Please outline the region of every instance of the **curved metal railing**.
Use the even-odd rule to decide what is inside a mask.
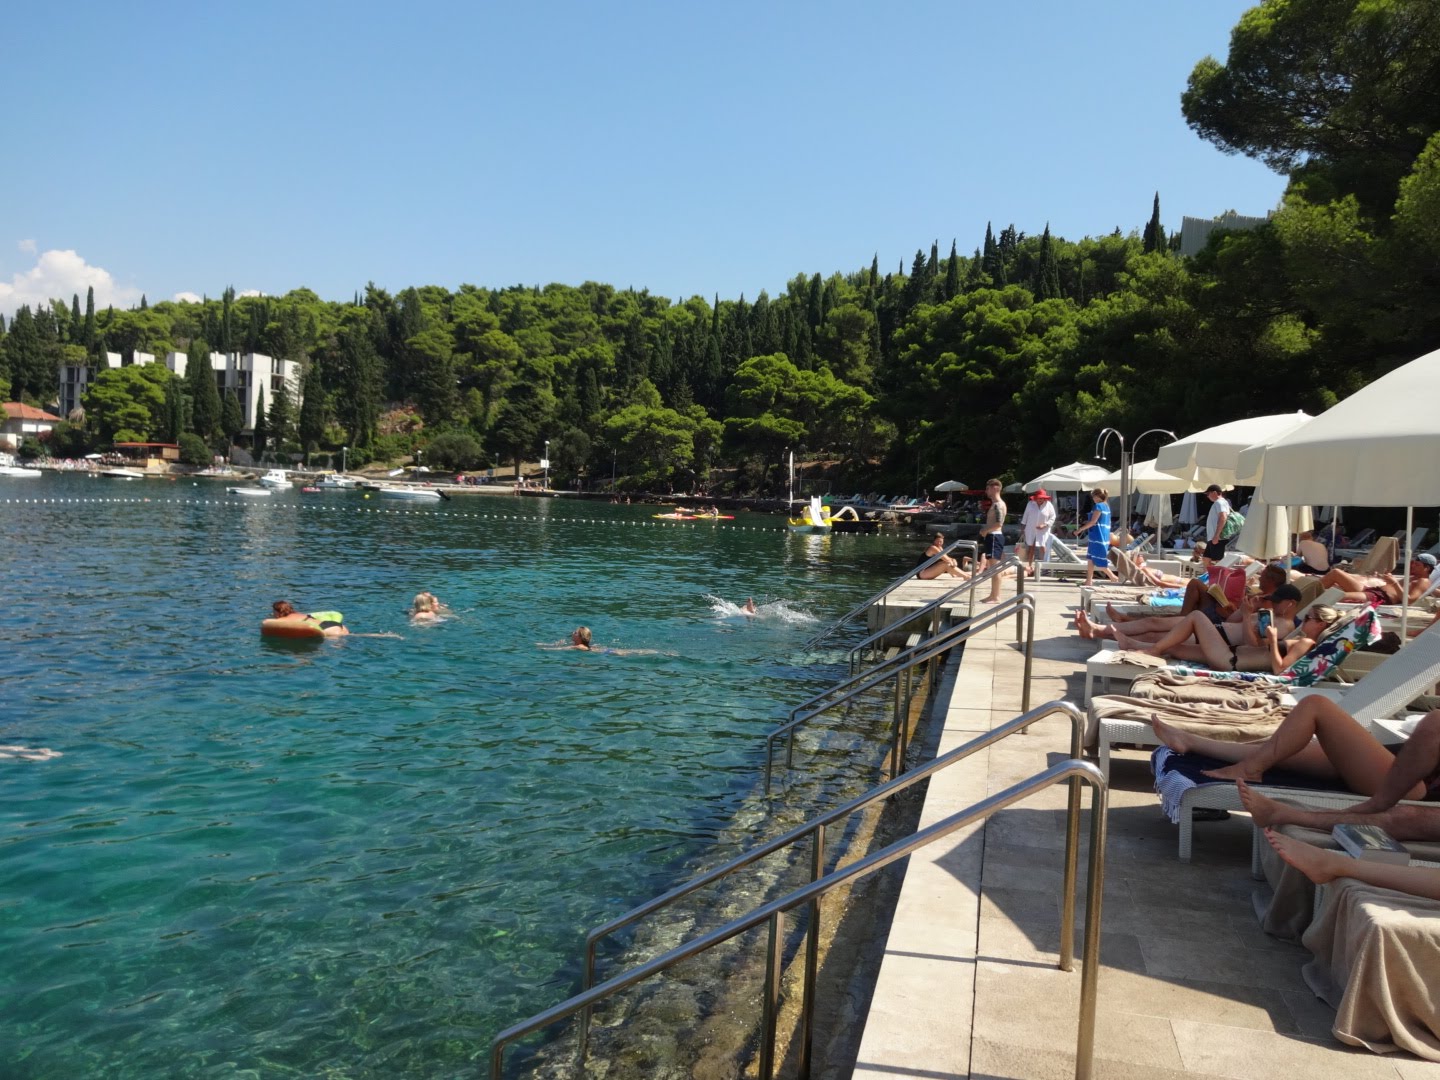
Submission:
[[[895,756],[891,767],[897,775],[904,750],[905,725],[901,722],[904,708],[902,683],[907,672],[917,666],[943,654],[958,644],[1014,615],[1025,615],[1025,662],[1021,709],[1028,711],[1032,668],[1035,598],[1022,592],[1000,602],[980,616],[926,639],[867,671],[838,683],[791,710],[789,720],[766,735],[765,792],[769,793],[771,787],[775,739],[787,735],[786,768],[793,766],[794,731],[803,723],[893,678],[897,679],[894,728]],[[827,701],[831,695],[840,695]]]
[[[938,757],[733,858],[595,928],[586,935],[582,990],[594,985],[598,944],[605,938],[762,859],[812,837],[811,881],[822,878],[828,826],[918,783],[985,748],[1050,716],[1063,713],[1071,722],[1070,757],[1080,759],[1086,715],[1069,701],[1053,700],[1027,712]],[[1078,783],[1072,785],[1066,847],[1066,872],[1072,872],[1078,850]],[[818,937],[811,935],[807,941],[807,971],[812,982],[818,964]],[[808,1058],[811,1012],[808,1000],[802,1012],[803,1056]],[[1062,968],[1068,971],[1073,951],[1073,936],[1062,934]],[[582,1013],[581,1051],[584,1055],[588,1037],[589,1010]],[[1073,896],[1063,918],[1073,927]],[[818,911],[812,911],[812,919],[818,919]]]
[[[803,645],[803,649],[812,650],[831,635],[903,583],[913,578],[921,571],[937,563],[940,558],[957,548],[964,547],[970,550],[972,562],[978,561],[979,546],[977,541],[969,540],[958,540],[948,545],[939,553],[901,575],[863,601]]]
[[[783,922],[786,911],[817,900],[834,888],[847,885],[967,826],[1058,782],[1090,783],[1092,791],[1085,925],[1075,1073],[1077,1080],[1089,1080],[1093,1073],[1094,1031],[1098,989],[1100,929],[1108,792],[1105,779],[1093,763],[1070,758],[882,849],[763,905],[748,914],[576,995],[549,1009],[498,1033],[491,1046],[491,1080],[502,1080],[505,1050],[514,1041],[583,1011],[681,962],[768,922],[767,957],[758,1068],[759,1080],[773,1080],[775,1065],[775,1044],[783,960]],[[1073,918],[1061,927],[1061,970],[1073,969]],[[1066,911],[1073,914],[1078,874],[1067,858],[1065,885],[1068,900]],[[1071,827],[1078,831],[1078,801],[1072,784]],[[814,1001],[808,965],[803,990],[806,1001]]]

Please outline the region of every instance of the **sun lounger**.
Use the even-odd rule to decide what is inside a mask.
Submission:
[[[1384,663],[1365,679],[1349,688],[1336,700],[1354,717],[1369,726],[1402,710],[1409,702],[1429,690],[1440,678],[1440,627],[1432,627]],[[1193,814],[1196,809],[1242,810],[1237,788],[1232,782],[1218,781],[1190,786],[1181,796],[1178,803],[1179,859],[1189,861],[1193,837]],[[1271,797],[1299,800],[1306,805],[1338,808],[1361,801],[1366,797],[1350,792],[1265,786],[1265,793]],[[1303,697],[1307,690],[1298,688],[1292,692],[1296,698]],[[1258,855],[1252,852],[1252,863],[1258,868]],[[1108,750],[1101,767],[1108,770]]]

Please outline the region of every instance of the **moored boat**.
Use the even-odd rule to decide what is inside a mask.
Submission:
[[[438,501],[447,497],[435,488],[424,488],[405,485],[397,485],[380,488],[380,496],[385,497],[421,501]]]
[[[271,469],[258,479],[258,483],[268,488],[281,489],[293,487],[293,483],[283,469]]]
[[[259,487],[244,487],[232,486],[225,489],[230,494],[247,497],[267,497],[271,496],[272,492],[269,488]]]
[[[823,506],[819,497],[815,495],[803,509],[799,517],[789,519],[789,531],[800,533],[827,534],[832,531],[832,521],[828,507]]]
[[[100,475],[109,478],[123,480],[143,480],[145,474],[139,470],[120,467],[113,467],[100,470]]]

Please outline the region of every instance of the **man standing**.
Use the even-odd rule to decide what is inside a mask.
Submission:
[[[1207,519],[1205,558],[1210,561],[1219,561],[1226,553],[1226,549],[1230,538],[1223,536],[1226,524],[1232,512],[1231,505],[1222,495],[1222,490],[1218,484],[1212,484],[1207,487],[1205,494],[1212,504]]]
[[[1030,577],[1035,577],[1035,563],[1038,550],[1041,563],[1048,562],[1048,550],[1051,531],[1056,516],[1051,498],[1043,488],[1032,495],[1022,515],[1022,526],[1026,551],[1027,571]]]
[[[1002,485],[1000,479],[990,479],[986,485],[986,495],[990,501],[981,535],[981,541],[982,571],[988,570],[1003,560],[1005,543],[1003,529],[1007,508],[1002,497]],[[991,603],[1000,600],[1001,577],[998,573],[993,578],[991,592],[982,602]]]

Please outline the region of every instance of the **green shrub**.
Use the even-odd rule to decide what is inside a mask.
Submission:
[[[184,464],[196,466],[206,466],[210,464],[211,458],[211,452],[204,440],[197,434],[190,432],[180,433],[178,440],[180,460]]]
[[[490,461],[478,439],[469,433],[455,431],[442,434],[433,439],[424,452],[425,461],[433,467],[458,471],[471,470],[488,466]]]

